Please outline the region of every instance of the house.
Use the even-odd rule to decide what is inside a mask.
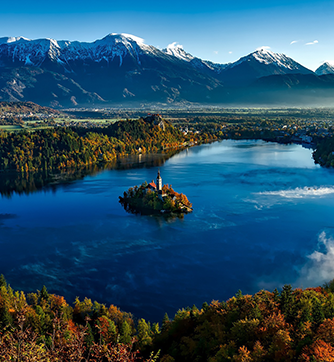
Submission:
[[[148,184],[147,189],[152,191],[156,191],[157,188],[155,182],[154,184],[154,180],[152,180],[152,182]]]

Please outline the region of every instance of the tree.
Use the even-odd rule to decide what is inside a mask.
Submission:
[[[130,344],[131,342],[131,338],[132,332],[131,327],[127,321],[123,321],[123,322],[120,329],[120,342],[126,344]]]
[[[168,317],[167,311],[164,315],[162,322],[162,328],[163,330],[166,329],[170,322],[169,315]]]
[[[40,293],[40,299],[46,301],[50,300],[49,299],[49,292],[48,294],[47,289],[44,284]]]
[[[5,287],[7,287],[7,284],[5,278],[3,274],[1,274],[0,277],[0,288],[4,286]]]
[[[151,329],[149,323],[146,322],[145,319],[139,319],[137,326],[137,331],[138,343],[141,349],[142,348],[152,344],[152,338],[150,335]]]

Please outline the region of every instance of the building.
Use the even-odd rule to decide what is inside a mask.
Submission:
[[[162,200],[164,195],[163,194],[163,187],[162,178],[159,170],[157,175],[156,184],[153,179],[152,182],[148,184],[148,185],[146,189],[147,191],[150,190],[157,193],[159,198]]]

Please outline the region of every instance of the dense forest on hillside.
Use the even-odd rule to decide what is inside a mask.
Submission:
[[[270,362],[274,361],[329,362],[334,360],[334,281],[322,287],[304,289],[293,289],[288,285],[284,286],[280,292],[261,291],[253,295],[243,295],[240,291],[226,302],[211,301],[211,305],[204,303],[200,309],[195,306],[179,310],[172,319],[165,315],[161,325],[136,318],[113,305],[107,306],[86,298],[81,302],[77,297],[73,306],[69,305],[63,297],[48,293],[45,287],[35,293],[26,294],[12,290],[2,275],[0,281],[0,361],[61,361],[65,362],[112,361],[211,362]]]
[[[47,107],[41,106],[35,103],[31,102],[0,102],[0,115],[10,113],[13,115],[20,115],[28,113],[40,113],[57,115],[61,115],[62,113],[54,109]]]
[[[134,121],[124,121],[118,122],[106,128],[86,129],[57,128],[41,130],[34,132],[0,133],[0,170],[32,171],[54,169],[66,169],[94,164],[101,162],[109,162],[121,155],[161,151],[172,148],[180,147],[193,141],[193,137],[185,136],[167,122],[163,121],[163,128],[156,124],[155,119],[148,118]]]

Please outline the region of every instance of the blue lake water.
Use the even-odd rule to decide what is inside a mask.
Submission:
[[[304,288],[321,284],[334,278],[334,172],[314,164],[311,151],[298,145],[283,145],[258,141],[234,141],[230,140],[195,147],[175,155],[159,167],[164,183],[170,183],[176,191],[185,193],[193,204],[194,212],[181,219],[165,219],[161,217],[141,216],[126,213],[118,201],[118,197],[131,186],[156,178],[158,167],[149,167],[107,170],[67,184],[29,194],[15,194],[0,199],[0,270],[14,289],[34,292],[45,284],[50,292],[63,295],[71,303],[76,296],[91,298],[108,305],[112,303],[124,310],[153,321],[160,321],[166,311],[171,318],[178,309],[195,304],[199,306],[214,299],[225,300],[241,289],[243,293],[253,293],[261,289],[272,290],[286,284]]]

